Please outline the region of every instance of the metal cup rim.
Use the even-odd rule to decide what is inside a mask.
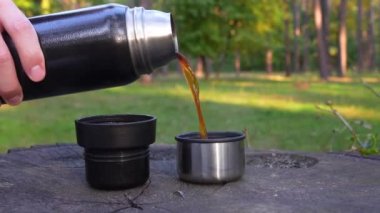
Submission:
[[[245,135],[243,132],[233,131],[210,131],[209,130],[208,135],[209,138],[205,139],[201,139],[199,133],[200,132],[189,132],[180,134],[176,136],[175,137],[175,138],[177,142],[188,143],[219,143],[234,142],[241,141],[245,139]]]

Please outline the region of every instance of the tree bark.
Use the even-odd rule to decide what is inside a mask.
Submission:
[[[140,6],[145,8],[146,9],[150,9],[152,6],[152,1],[150,0],[140,0]]]
[[[329,37],[330,31],[329,27],[330,21],[330,0],[322,0],[320,1],[321,3],[322,19],[322,23],[323,35],[326,45],[326,51],[328,63],[328,68],[330,71],[332,67],[333,69],[332,62],[331,64],[332,60],[329,51],[329,46],[330,48],[329,41]]]
[[[309,31],[310,31],[309,27],[310,23],[310,14],[312,14],[313,8],[313,2],[309,0],[302,0],[302,4],[303,16],[301,16],[301,28],[302,32],[301,32],[303,37],[302,40],[303,41],[302,48],[302,55],[301,72],[305,72],[309,70],[309,62],[310,42],[310,35]]]
[[[286,18],[284,22],[285,28],[284,36],[285,50],[285,74],[287,77],[291,76],[291,58],[290,41],[290,26],[288,18],[287,20]]]
[[[203,78],[205,77],[203,64],[202,61],[202,56],[201,56],[197,58],[197,64],[196,68],[197,66],[195,73],[198,78]]]
[[[204,56],[200,56],[199,58],[198,56],[197,65],[196,76],[200,78],[205,78],[207,81],[209,78],[209,73],[207,63],[207,58]]]
[[[319,61],[320,77],[325,80],[328,80],[329,74],[329,66],[328,57],[327,44],[326,39],[325,32],[323,29],[323,16],[321,7],[321,3],[327,0],[315,0],[314,3],[314,12],[315,24],[317,33],[318,53],[319,57]]]
[[[222,53],[219,57],[216,64],[215,69],[215,76],[218,80],[220,77],[220,73],[223,66],[225,62],[226,54],[227,53],[223,52]]]
[[[347,71],[347,38],[346,21],[347,1],[348,0],[341,0],[340,3],[339,8],[339,12],[338,17],[339,15],[339,25],[338,42],[339,46],[338,47],[338,64],[338,76],[342,77],[346,75]]]
[[[205,56],[201,56],[202,65],[204,70],[205,78],[207,81],[209,78],[209,70],[208,61],[206,57]]]
[[[271,49],[267,49],[266,54],[266,70],[267,74],[271,74],[273,70],[273,51]]]
[[[369,8],[367,14],[367,21],[368,25],[367,29],[368,33],[368,40],[367,44],[368,44],[367,48],[368,54],[368,69],[372,71],[373,70],[375,69],[376,51],[374,29],[374,9],[373,0],[369,0]]]
[[[330,14],[330,0],[322,0],[320,1],[321,5],[321,10],[323,15],[322,22],[322,28],[324,32],[324,36],[326,37],[326,41],[328,41],[328,37],[330,32],[329,32]]]
[[[300,17],[300,8],[299,1],[297,0],[292,0],[292,4],[293,22],[293,39],[294,37],[293,44],[294,55],[293,58],[293,68],[294,72],[299,72],[300,70],[300,53],[299,42],[301,34]]]
[[[206,71],[207,75],[207,79],[209,78],[213,70],[214,61],[211,59],[206,57],[205,60],[206,58],[205,63]]]
[[[358,53],[357,62],[357,68],[358,72],[362,72],[363,68],[363,52],[362,43],[363,45],[362,36],[362,21],[363,11],[362,4],[362,0],[357,0],[357,9],[358,7],[357,16],[357,33],[356,31],[357,37],[357,55]]]

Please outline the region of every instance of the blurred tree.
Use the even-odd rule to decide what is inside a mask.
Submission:
[[[339,38],[338,42],[339,44],[338,53],[339,57],[338,62],[339,62],[338,67],[338,76],[342,77],[346,75],[347,71],[347,39],[346,20],[347,0],[341,0],[339,7],[339,33],[338,38]]]
[[[291,58],[290,41],[290,31],[289,20],[287,17],[284,21],[285,28],[284,33],[285,37],[284,35],[285,54],[285,74],[287,77],[291,76]]]
[[[175,15],[179,45],[182,51],[194,57],[198,57],[198,63],[197,70],[198,74],[205,75],[206,79],[209,73],[203,69],[207,68],[206,63],[206,57],[215,59],[223,49],[224,38],[222,36],[221,29],[218,24],[220,21],[220,15],[216,5],[216,0],[183,0],[181,1],[169,0],[161,3],[161,6],[167,10],[171,11]]]
[[[40,13],[40,6],[38,1],[26,0],[14,0],[14,3],[28,16],[32,16]]]
[[[292,61],[290,42],[290,1],[288,0],[286,0],[286,4],[284,10],[285,15],[284,18],[284,39],[285,57],[285,76],[289,77],[292,73],[292,69],[291,64],[292,64],[291,59]]]
[[[300,4],[299,0],[292,0],[292,4],[293,22],[293,39],[294,43],[293,48],[293,71],[295,72],[299,72],[300,70],[300,54],[299,43],[301,36],[301,25],[300,21],[301,17]]]
[[[301,17],[301,24],[302,44],[302,55],[301,72],[305,72],[309,70],[309,61],[311,37],[311,33],[310,31],[312,30],[311,23],[310,21],[313,10],[313,2],[309,0],[302,0],[301,3],[302,10],[300,11],[302,12]]]
[[[362,0],[357,0],[357,29],[356,27],[357,33],[357,51],[358,55],[357,68],[359,72],[362,72],[363,68],[363,51],[362,44],[363,46],[362,31],[362,25],[363,11],[363,7]]]
[[[322,14],[323,15],[322,20],[322,28],[324,35],[326,37],[326,41],[328,47],[328,39],[330,32],[330,27],[329,29],[330,21],[330,0],[322,0],[320,1]]]
[[[139,1],[139,6],[144,7],[146,9],[151,9],[152,7],[152,1],[150,0],[139,0],[140,2]]]
[[[218,0],[217,3],[218,16],[220,20],[220,25],[222,36],[226,39],[224,43],[224,51],[228,51],[234,54],[234,58],[235,72],[238,77],[240,75],[241,67],[241,55],[249,52],[252,44],[253,27],[251,24],[255,21],[252,12],[253,1],[238,0],[230,3],[225,0]]]
[[[269,72],[277,69],[286,70],[286,75],[290,75],[291,71],[305,71],[320,67],[321,78],[327,78],[330,70],[336,66],[337,75],[342,77],[349,67],[357,66],[357,70],[375,69],[380,64],[380,59],[375,54],[379,43],[376,37],[378,28],[375,29],[375,22],[379,17],[378,0],[358,0],[354,1],[340,0],[287,0],[283,1],[263,0],[239,0],[233,1],[221,0],[100,0],[13,0],[28,16],[43,14],[82,7],[112,2],[126,4],[131,7],[143,5],[144,7],[172,12],[176,21],[180,50],[198,61],[198,72],[203,73],[207,78],[209,67],[213,64],[217,71],[225,67],[238,73],[242,70],[260,69]],[[314,3],[319,3],[320,13],[316,13]],[[330,8],[340,8],[335,10]],[[375,60],[379,61],[376,65]]]
[[[240,51],[244,57],[251,61],[259,61],[268,72],[270,67],[272,70],[274,67],[273,63],[276,57],[281,58],[283,58],[284,42],[283,43],[284,33],[284,21],[286,18],[285,8],[287,7],[287,3],[284,1],[258,0],[249,2],[246,0],[245,5],[236,8],[248,7],[251,11],[244,12],[243,21],[239,28],[234,27],[231,29],[236,29],[236,35],[231,37],[232,49],[231,51],[236,50],[240,50]],[[279,55],[281,51],[282,55]]]
[[[112,2],[119,3],[129,3],[133,0],[14,0],[15,4],[28,16],[33,16],[42,14],[46,14],[60,11],[73,9],[95,5],[108,3]]]
[[[326,0],[314,0],[314,13],[315,23],[317,34],[318,51],[319,61],[320,77],[323,79],[327,80],[329,76],[329,71],[328,54],[327,37],[325,33],[327,28],[322,26],[328,22],[323,21],[324,16],[323,12],[326,10],[322,10],[322,5],[326,3]]]
[[[368,2],[367,17],[367,34],[366,32],[367,37],[367,41],[366,48],[367,52],[366,57],[366,68],[369,70],[373,70],[375,67],[375,52],[376,52],[375,48],[376,46],[375,41],[374,22],[374,11],[375,5],[372,3],[374,2],[373,0],[369,0]]]

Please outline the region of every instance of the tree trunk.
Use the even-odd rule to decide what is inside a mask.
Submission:
[[[205,56],[201,56],[199,57],[198,57],[197,61],[197,65],[196,76],[199,78],[205,78],[206,80],[209,79],[209,73],[207,63],[207,58]]]
[[[204,69],[202,61],[202,56],[201,56],[197,58],[197,64],[196,68],[197,66],[195,73],[198,78],[204,78],[205,76]]]
[[[140,0],[140,6],[145,8],[146,9],[151,9],[152,5],[152,1],[150,0]]]
[[[208,80],[209,78],[209,70],[210,72],[209,68],[208,63],[209,65],[207,58],[205,56],[201,56],[202,65],[204,70],[205,75],[205,79]]]
[[[267,49],[266,54],[266,70],[267,74],[271,74],[273,70],[273,51],[271,49]]]
[[[289,20],[287,19],[286,18],[284,22],[285,28],[284,37],[285,55],[285,74],[287,77],[291,76],[291,58],[290,41],[290,31]]]
[[[211,73],[212,74],[214,70],[214,60],[213,60],[210,58],[206,58],[206,66],[207,72],[210,78]]]
[[[224,51],[219,57],[218,62],[216,64],[215,70],[216,78],[219,79],[220,77],[220,73],[223,66],[225,62],[226,55]]]
[[[312,13],[313,9],[313,2],[309,0],[302,0],[302,4],[303,10],[304,11],[303,16],[301,16],[302,23],[301,26],[303,38],[302,41],[303,41],[302,48],[302,55],[301,72],[305,72],[309,70],[309,62],[310,42],[310,35],[309,31],[310,31],[309,27],[310,23],[310,13]]]
[[[321,10],[323,15],[322,22],[322,28],[324,32],[325,38],[326,36],[326,41],[328,40],[327,37],[329,36],[329,32],[330,14],[330,0],[321,0],[320,2],[321,6]]]
[[[319,61],[320,77],[325,80],[327,80],[329,76],[329,71],[327,45],[326,39],[325,32],[323,29],[323,16],[321,6],[321,2],[327,0],[315,0],[314,3],[314,12],[315,24],[317,33],[318,53],[319,57]]]
[[[357,30],[356,34],[357,38],[357,55],[358,53],[357,62],[357,68],[358,72],[361,72],[363,69],[363,52],[362,43],[363,45],[362,38],[362,18],[363,14],[362,9],[362,0],[357,0],[357,9],[358,7],[357,16]]]
[[[241,69],[241,64],[240,53],[238,50],[235,54],[234,64],[235,66],[235,72],[237,77],[241,76],[240,75]]]
[[[294,53],[293,60],[293,68],[294,72],[299,72],[300,70],[300,55],[299,42],[301,34],[300,19],[300,10],[299,1],[297,0],[292,0],[292,4],[293,22],[293,33],[294,37],[293,46]]]
[[[368,40],[367,44],[368,44],[367,48],[368,54],[368,69],[372,71],[373,70],[375,69],[376,51],[374,29],[374,9],[373,0],[369,0],[369,8],[367,13],[367,17],[368,29],[367,27],[368,35]]]
[[[329,37],[330,31],[329,27],[330,21],[330,0],[321,0],[320,3],[321,3],[322,19],[322,25],[323,35],[326,45],[326,52],[327,56],[328,66],[329,71],[333,68],[332,63],[330,62],[332,62],[329,51]]]
[[[347,38],[346,21],[347,1],[348,0],[341,0],[339,8],[339,24],[338,45],[338,55],[339,59],[338,72],[338,76],[342,77],[346,75],[347,71]]]

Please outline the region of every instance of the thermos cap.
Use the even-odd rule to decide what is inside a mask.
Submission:
[[[126,14],[126,20],[128,37],[129,47],[134,67],[138,75],[151,73],[154,69],[166,64],[175,58],[178,51],[178,45],[173,18],[170,13],[153,10],[146,10],[141,7],[134,7],[136,8],[127,9]]]

